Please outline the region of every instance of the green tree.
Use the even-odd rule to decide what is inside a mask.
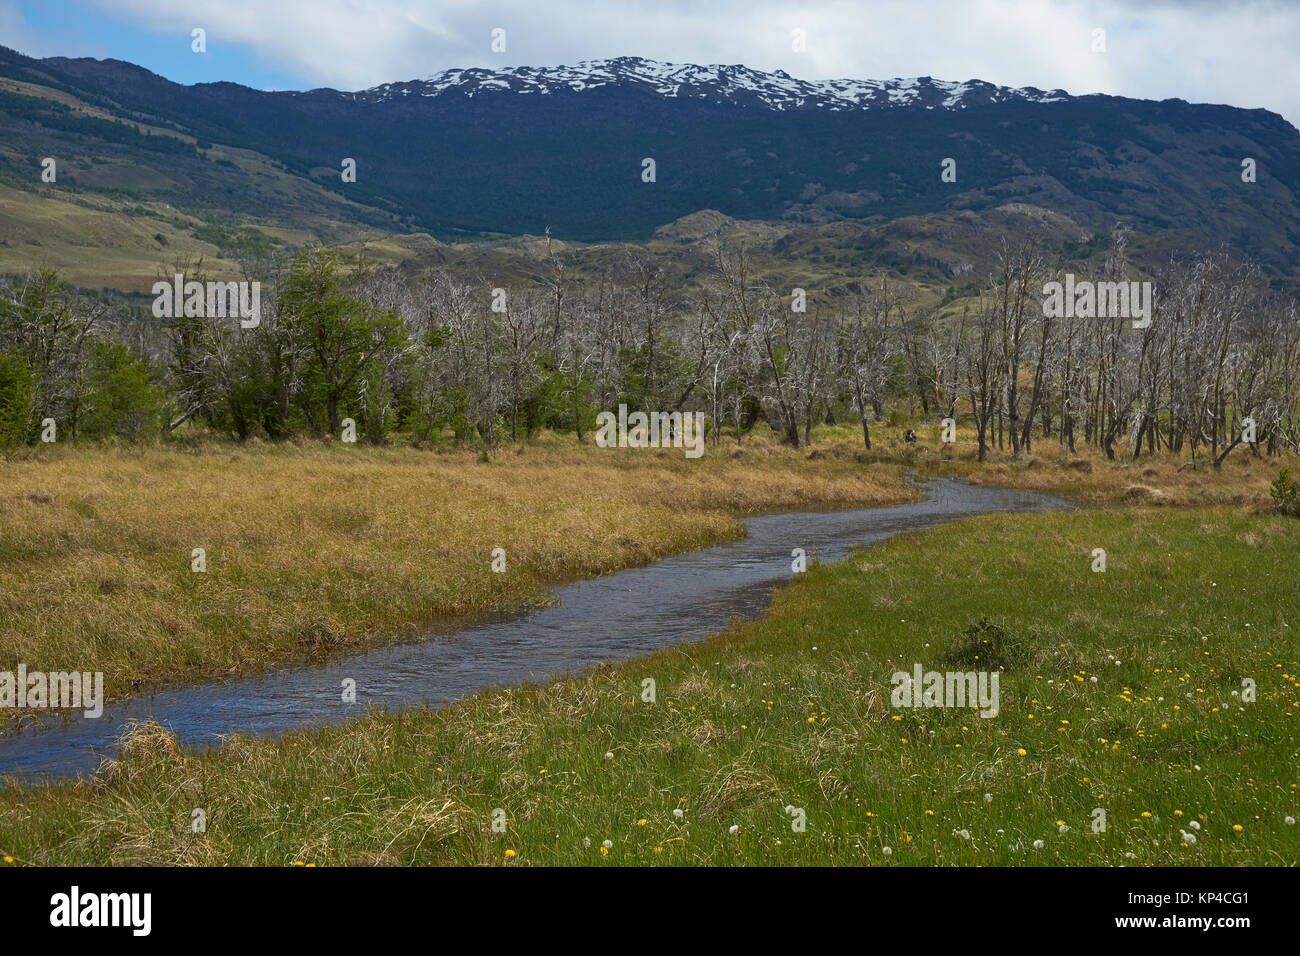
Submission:
[[[341,428],[340,406],[360,399],[359,391],[376,361],[402,348],[407,342],[400,318],[390,310],[376,308],[354,294],[344,268],[348,260],[338,253],[311,249],[299,257],[278,296],[282,319],[294,332],[310,358],[306,378],[324,404],[330,431],[337,435]]]
[[[155,369],[146,361],[133,358],[126,346],[119,342],[94,342],[91,350],[87,388],[80,425],[80,435],[92,438],[118,437],[134,441],[159,428],[165,395],[155,383]]]
[[[31,376],[33,414],[56,418],[70,436],[77,433],[84,375],[83,363],[88,343],[93,340],[105,309],[102,305],[76,293],[54,269],[42,268],[20,279],[0,297],[0,340],[9,354],[16,354],[26,360]]]
[[[26,360],[21,356],[0,354],[0,448],[14,447],[25,442],[31,430],[32,418],[32,404],[34,395],[33,376]]]

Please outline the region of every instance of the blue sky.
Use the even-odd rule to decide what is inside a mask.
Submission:
[[[172,29],[122,10],[110,11],[107,6],[86,0],[20,0],[14,4],[0,0],[0,45],[14,46],[28,55],[112,58],[135,63],[174,81],[187,84],[203,82],[230,81],[261,89],[302,89],[319,84],[308,83],[305,76],[282,71],[273,60],[246,43],[210,36],[205,56],[192,52],[190,31]],[[6,6],[21,18],[12,35],[5,33],[15,22],[4,15]]]
[[[742,63],[761,70],[781,69],[805,79],[931,76],[947,80],[981,79],[997,84],[1158,99],[1171,98],[1270,109],[1300,124],[1300,90],[1295,63],[1300,37],[1300,0],[194,0],[0,0],[0,43],[32,55],[115,57],[138,64],[177,82],[231,81],[262,89],[303,89],[326,86],[347,90],[427,77],[449,67],[572,64],[580,60],[635,55],[682,63]],[[190,52],[190,31],[197,26],[207,30],[207,54]],[[505,52],[491,50],[491,32],[499,26],[508,32]],[[790,36],[796,27],[806,33],[805,49],[793,51]],[[1092,49],[1097,30],[1104,30],[1105,51]]]

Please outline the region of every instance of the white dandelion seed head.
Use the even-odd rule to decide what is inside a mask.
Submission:
[[[612,841],[608,839],[602,842],[602,846],[607,849],[611,849],[613,845]]]
[[[1033,842],[1033,848],[1036,850],[1042,850],[1045,844],[1043,840],[1039,839]]]
[[[892,848],[888,846],[884,846],[882,849],[882,854],[887,857],[892,855]]]

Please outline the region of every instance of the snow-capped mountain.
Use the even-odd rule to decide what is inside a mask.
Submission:
[[[1104,238],[1116,223],[1154,234],[1179,229],[1190,246],[1231,241],[1286,274],[1299,273],[1292,254],[1300,229],[1300,132],[1283,118],[1264,110],[1001,87],[976,80],[810,80],[739,66],[691,66],[627,57],[566,66],[444,70],[433,77],[360,91],[261,92],[231,83],[180,85],[122,61],[28,57],[0,46],[0,76],[48,90],[48,106],[0,90],[0,181],[30,177],[30,157],[71,156],[68,180],[83,188],[119,189],[124,181],[151,183],[144,195],[180,206],[256,216],[348,217],[366,225],[451,236],[542,234],[587,241],[637,238],[705,209],[736,219],[778,221],[812,228],[839,221],[878,224],[934,215],[979,215],[1012,204],[1047,209]],[[883,266],[903,268],[911,254],[866,233],[802,246],[807,259],[829,267],[843,256],[876,255]],[[244,168],[214,147],[235,147],[261,154],[278,172],[270,176]],[[69,95],[120,121],[113,124],[67,112]],[[194,138],[136,134],[139,122]],[[1259,182],[1242,181],[1244,158],[1258,160]],[[344,158],[355,161],[355,182],[339,177]]]
[[[574,66],[447,69],[428,79],[386,84],[353,95],[359,100],[382,102],[404,97],[436,97],[451,93],[472,96],[495,92],[548,95],[562,91],[578,92],[613,85],[642,90],[661,97],[699,99],[778,110],[805,109],[851,110],[893,108],[913,108],[959,110],[974,106],[1013,102],[1052,103],[1070,98],[1066,91],[1003,87],[977,80],[954,82],[925,77],[884,80],[839,79],[812,81],[796,78],[782,71],[765,72],[738,65],[707,65],[677,64],[636,57],[581,61]]]

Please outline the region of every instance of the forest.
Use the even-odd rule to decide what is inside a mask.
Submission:
[[[624,405],[647,412],[703,412],[710,444],[742,439],[761,421],[793,447],[809,444],[815,424],[854,423],[869,450],[876,425],[894,416],[951,417],[974,429],[980,461],[995,447],[1017,455],[1041,441],[1097,447],[1111,459],[1161,451],[1220,461],[1243,441],[1270,455],[1300,448],[1300,316],[1295,299],[1270,289],[1258,269],[1213,251],[1173,259],[1151,279],[1150,321],[1080,315],[1047,305],[1063,274],[1032,242],[1002,243],[996,269],[965,299],[928,306],[890,277],[843,281],[823,289],[779,288],[757,271],[744,245],[717,241],[706,280],[684,289],[670,282],[662,260],[633,246],[614,265],[579,275],[548,241],[529,282],[507,287],[438,267],[415,276],[322,247],[246,261],[244,281],[259,283],[262,303],[257,324],[222,315],[157,317],[166,346],[151,345],[127,305],[78,292],[47,268],[0,285],[0,447],[68,440],[159,440],[187,426],[236,439],[282,440],[299,435],[340,437],[347,418],[362,441],[426,446],[451,442],[492,450],[548,429],[589,439],[599,414]],[[1100,284],[1132,281],[1123,232],[1117,232],[1090,279]],[[180,259],[159,268],[162,276],[205,282],[202,260]]]

